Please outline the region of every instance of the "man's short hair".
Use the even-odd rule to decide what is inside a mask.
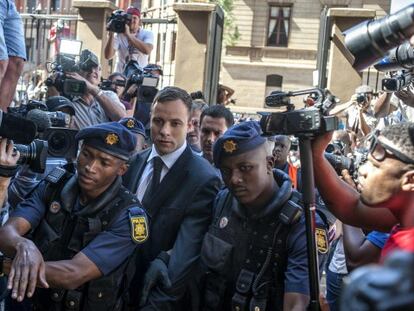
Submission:
[[[410,122],[406,123],[400,123],[396,124],[386,127],[380,132],[381,136],[382,136],[392,142],[398,149],[400,151],[405,155],[414,160],[414,123]]]
[[[160,90],[156,95],[153,102],[152,106],[154,106],[156,102],[162,103],[170,101],[181,100],[184,104],[188,110],[189,114],[191,112],[192,100],[189,94],[184,90],[180,88],[176,87],[169,86]]]
[[[225,119],[227,128],[230,128],[233,124],[234,126],[234,118],[232,112],[227,108],[221,105],[213,105],[203,111],[200,117],[200,124],[205,116],[209,116],[213,118],[223,118]]]

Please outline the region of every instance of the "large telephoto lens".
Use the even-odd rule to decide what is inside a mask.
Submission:
[[[374,66],[376,70],[385,72],[390,71],[395,71],[407,69],[412,69],[414,66],[414,49],[409,42],[407,42],[390,51],[388,56],[383,59],[378,63]]]
[[[388,51],[400,45],[414,34],[414,3],[401,10],[393,14],[377,20],[366,21],[353,27],[345,32],[345,45],[355,58],[353,66],[356,70],[360,71],[379,61],[386,55]]]

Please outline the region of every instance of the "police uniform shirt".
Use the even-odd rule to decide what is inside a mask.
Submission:
[[[150,154],[147,160],[147,163],[145,167],[139,182],[138,188],[136,192],[138,198],[141,203],[143,198],[152,177],[153,171],[153,159],[158,156],[162,159],[163,163],[163,167],[161,172],[160,181],[161,182],[168,172],[185,150],[187,146],[186,140],[184,144],[176,150],[168,154],[163,155],[159,155],[154,145],[152,145],[152,149]]]
[[[128,213],[128,209],[125,209],[106,230],[98,234],[96,238],[91,241],[81,252],[84,254],[96,265],[103,275],[107,275],[125,261],[132,253],[137,245],[133,241],[131,237],[130,222]],[[45,185],[43,182],[30,197],[18,205],[10,217],[18,217],[23,218],[30,223],[32,232],[39,225],[45,214],[48,207],[44,203],[42,199],[44,195]],[[74,211],[79,210],[83,207],[77,202],[74,207]]]
[[[310,295],[309,288],[307,249],[305,218],[303,214],[299,221],[291,226],[286,240],[287,264],[284,274],[285,279],[284,284],[284,293],[298,293],[306,295]],[[249,252],[247,248],[251,237],[247,233],[238,236],[235,238],[237,245],[233,245],[233,252],[231,260],[232,264],[233,276],[236,271],[236,278],[242,267],[242,259],[254,257]],[[232,218],[241,216],[233,216],[226,219],[228,222],[225,227],[221,228],[222,217],[220,216],[218,223],[214,223],[215,230],[224,230],[229,225]],[[235,209],[243,211],[243,207],[238,205],[239,204],[235,199],[230,201],[232,205],[233,214]],[[316,215],[316,224],[317,228],[326,228],[324,223],[317,213]],[[318,252],[319,260],[320,265],[324,260],[327,255],[327,248],[323,252]],[[275,206],[276,192],[274,197],[269,205]],[[246,216],[247,225],[251,228],[251,223]],[[254,231],[253,228],[248,230],[244,227],[243,232]],[[222,195],[229,190],[225,189],[217,196]],[[324,230],[325,234],[325,241],[327,247],[327,240],[326,230]],[[215,267],[215,263],[211,262],[211,267]],[[236,279],[227,281],[235,282]],[[272,216],[266,215],[267,219]],[[204,263],[209,267],[209,263]],[[223,260],[221,257],[219,260]],[[217,210],[215,205],[215,210]]]

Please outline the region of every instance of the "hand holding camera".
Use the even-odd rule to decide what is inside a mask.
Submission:
[[[10,177],[14,176],[17,170],[17,163],[20,156],[19,151],[16,151],[14,147],[13,141],[6,138],[1,138],[0,147],[0,187],[7,188],[10,181]]]

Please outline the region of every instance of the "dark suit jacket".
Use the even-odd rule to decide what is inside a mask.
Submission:
[[[172,250],[168,266],[170,279],[172,283],[172,289],[168,292],[162,290],[158,287],[151,291],[149,298],[149,304],[156,305],[159,310],[170,310],[174,302],[182,295],[191,271],[199,257],[203,236],[207,231],[211,220],[212,208],[212,203],[218,191],[221,182],[210,163],[201,157],[194,154],[188,145],[185,150],[168,172],[159,185],[159,191],[150,198],[144,200],[143,207],[149,212],[150,222],[150,238],[143,246],[142,254],[139,255],[138,266],[141,281],[150,261],[154,260],[161,251]],[[146,150],[133,158],[127,173],[124,177],[124,185],[134,193],[137,189],[139,180],[143,172],[151,150]],[[138,286],[138,291],[141,286],[140,282],[135,282],[134,287]]]

